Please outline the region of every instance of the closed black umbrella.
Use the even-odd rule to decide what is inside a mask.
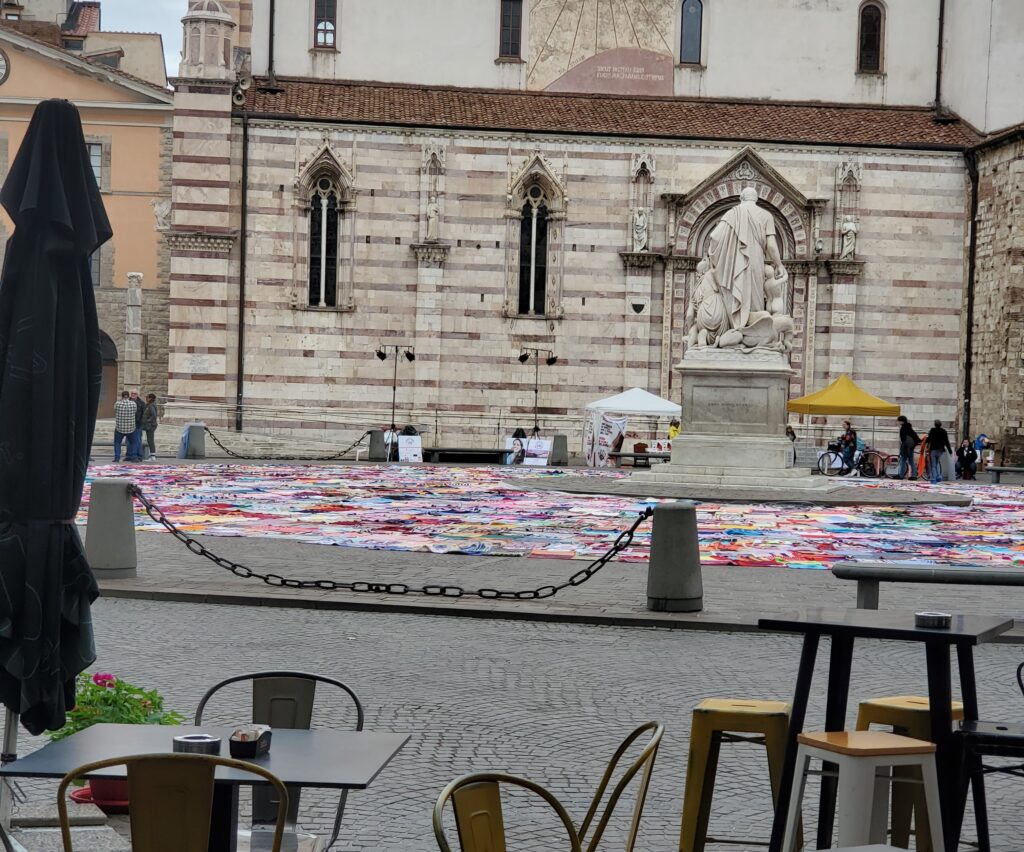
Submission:
[[[77,109],[65,100],[40,102],[0,194],[0,201],[16,226],[7,246],[0,288],[0,699],[32,734],[61,727],[75,702],[75,677],[96,659],[90,605],[99,593],[75,526],[93,437],[102,376],[99,333],[89,256],[112,235],[90,162]]]

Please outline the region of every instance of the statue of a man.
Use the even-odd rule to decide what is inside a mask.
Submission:
[[[431,195],[426,208],[427,225],[426,242],[437,242],[439,238],[439,206],[436,195]]]
[[[639,252],[646,251],[648,244],[648,218],[646,210],[642,208],[637,208],[634,212],[632,227],[632,232],[633,252]]]
[[[845,215],[841,226],[842,242],[840,257],[841,260],[849,259],[852,260],[855,256],[858,227],[852,215]]]
[[[766,312],[766,296],[765,292],[766,262],[770,261],[776,275],[781,278],[786,275],[776,237],[776,228],[773,216],[766,210],[757,206],[757,191],[750,186],[740,192],[740,203],[727,211],[710,235],[708,256],[718,291],[725,301],[730,329],[741,330],[748,326],[752,313]]]

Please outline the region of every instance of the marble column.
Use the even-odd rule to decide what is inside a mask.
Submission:
[[[862,261],[833,259],[825,261],[831,280],[831,315],[828,322],[829,330],[829,356],[827,368],[829,382],[844,374],[853,375],[855,363],[858,287],[863,265]]]
[[[410,246],[417,259],[417,278],[415,320],[416,361],[411,364],[413,376],[411,392],[415,411],[423,412],[439,410],[441,406],[440,391],[441,338],[444,268],[450,246],[438,243],[419,243]],[[429,443],[440,445],[443,436],[434,433]]]
[[[126,293],[126,311],[125,342],[122,367],[121,385],[129,389],[141,390],[141,372],[143,352],[142,311],[142,293],[143,273],[131,272],[127,274],[128,282]]]
[[[654,284],[654,267],[656,262],[663,260],[663,256],[658,252],[643,251],[639,252],[620,252],[626,271],[625,304],[623,330],[623,360],[622,383],[624,388],[640,387],[646,389],[649,383],[649,372],[651,328],[650,307]]]

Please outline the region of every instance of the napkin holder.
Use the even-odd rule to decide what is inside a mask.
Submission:
[[[269,753],[271,742],[272,731],[269,726],[261,725],[238,727],[232,734],[229,740],[229,748],[231,757],[238,759],[253,759],[262,757]]]

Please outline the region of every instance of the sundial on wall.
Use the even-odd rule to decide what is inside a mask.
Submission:
[[[673,87],[675,17],[678,4],[675,0],[531,0],[529,25],[528,88],[537,90],[659,95],[672,95]]]

